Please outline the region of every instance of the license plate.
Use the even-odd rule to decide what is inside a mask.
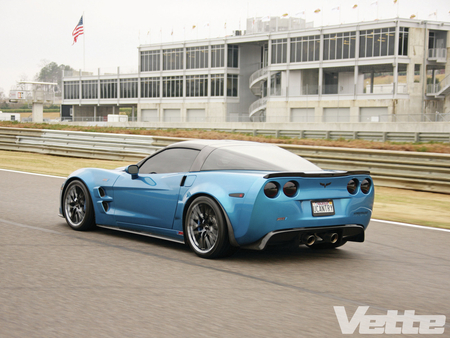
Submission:
[[[324,201],[311,201],[311,205],[312,213],[313,216],[328,216],[333,215],[335,214],[334,205],[332,200],[328,200]]]

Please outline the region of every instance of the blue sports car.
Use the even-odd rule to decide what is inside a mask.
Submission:
[[[197,255],[204,258],[214,258],[229,255],[239,247],[261,250],[268,246],[285,243],[304,244],[311,248],[335,248],[349,241],[362,242],[371,217],[374,199],[374,186],[368,171],[337,171],[323,170],[301,157],[274,145],[242,141],[220,140],[192,140],[173,144],[151,155],[134,165],[114,170],[88,168],[78,170],[71,174],[62,186],[60,214],[74,230],[88,230],[95,226],[140,234],[188,244]]]

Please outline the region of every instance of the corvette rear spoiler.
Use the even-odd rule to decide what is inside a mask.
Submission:
[[[318,172],[280,172],[268,174],[263,177],[267,179],[271,178],[288,177],[339,177],[357,175],[370,175],[370,171],[360,170],[358,171],[338,171],[334,172],[330,171]]]

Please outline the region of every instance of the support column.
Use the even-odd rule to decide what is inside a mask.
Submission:
[[[268,41],[268,65],[267,84],[267,90],[266,97],[270,97],[271,95],[271,74],[272,56],[272,41],[271,36],[269,36]]]
[[[370,86],[370,93],[373,94],[374,84],[374,70],[371,71]]]
[[[43,121],[43,103],[39,103],[35,102],[32,105],[32,122],[37,123],[42,123]]]
[[[322,95],[323,89],[322,91],[323,83],[323,70],[322,66],[319,67],[318,82],[318,94],[320,98]]]

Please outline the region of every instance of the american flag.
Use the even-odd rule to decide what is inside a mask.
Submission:
[[[84,34],[83,25],[83,17],[82,15],[77,25],[73,31],[72,34],[74,41],[73,39],[73,44],[77,42],[77,39],[79,36]]]

